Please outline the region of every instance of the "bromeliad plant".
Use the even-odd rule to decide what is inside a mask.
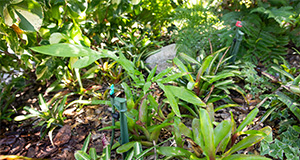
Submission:
[[[150,73],[146,80],[141,76],[138,83],[132,83],[135,89],[130,88],[124,81],[121,85],[124,89],[127,101],[127,105],[128,111],[127,113],[128,127],[134,139],[141,141],[143,145],[152,145],[153,141],[157,142],[160,135],[161,129],[170,126],[173,119],[175,115],[180,117],[189,115],[181,115],[179,110],[179,106],[176,97],[182,100],[193,104],[197,106],[205,106],[204,102],[194,94],[190,91],[184,88],[164,84],[173,81],[179,77],[186,75],[188,73],[177,73],[164,78],[164,76],[171,72],[172,68],[167,69],[155,76],[154,75],[156,71],[156,66]],[[151,93],[155,89],[150,87],[155,84],[159,84],[158,85],[165,93],[168,101],[173,111],[166,116],[162,113],[162,106],[168,104],[159,105],[154,98]],[[197,117],[196,112],[193,116]],[[102,130],[106,128],[102,128]]]
[[[194,91],[201,99],[204,99],[204,102],[212,103],[225,98],[230,94],[230,90],[235,90],[240,93],[244,97],[245,93],[240,87],[234,84],[233,78],[241,74],[238,66],[234,65],[227,65],[226,62],[230,59],[228,58],[224,59],[228,49],[222,54],[222,53],[226,48],[217,51],[212,54],[202,58],[200,56],[196,59],[189,56],[183,53],[179,53],[180,58],[184,60],[179,60],[178,58],[174,58],[174,62],[177,67],[183,72],[190,72],[191,74],[185,76],[178,81],[177,82],[181,85],[185,86],[189,89]],[[224,91],[227,94],[223,94]]]
[[[252,155],[234,154],[236,152],[249,147],[261,141],[262,139],[267,138],[272,134],[272,129],[268,126],[263,128],[259,130],[246,130],[246,128],[252,121],[256,116],[259,110],[256,108],[250,112],[243,122],[236,128],[236,125],[232,114],[231,120],[225,120],[218,124],[212,121],[209,114],[206,110],[201,108],[200,111],[200,118],[193,119],[192,126],[192,131],[188,128],[181,122],[179,118],[175,119],[174,125],[174,129],[176,142],[182,143],[181,138],[183,134],[185,138],[191,145],[194,153],[190,153],[186,150],[182,148],[178,147],[158,147],[157,152],[163,155],[175,157],[183,157],[196,160],[200,159],[219,160],[256,159],[267,160],[270,159],[256,155]],[[243,138],[238,143],[237,138]],[[215,123],[217,127],[213,127]]]

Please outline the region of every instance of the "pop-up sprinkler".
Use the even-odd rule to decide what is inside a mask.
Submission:
[[[236,59],[236,56],[238,52],[240,45],[241,42],[244,35],[244,33],[238,29],[242,27],[242,23],[241,21],[237,21],[236,24],[237,29],[235,38],[234,38],[232,47],[231,48],[229,53],[231,54],[232,58],[231,57],[230,62],[234,63]]]
[[[115,119],[120,119],[120,123],[121,139],[120,144],[122,145],[129,142],[129,135],[128,131],[127,118],[125,114],[127,111],[126,103],[126,99],[123,98],[115,97],[114,92],[114,85],[111,85],[110,96],[112,108],[112,125],[115,126]],[[115,132],[114,128],[112,131],[111,141],[111,145],[112,147]],[[119,111],[120,115],[120,118],[118,112],[115,112],[115,108]],[[125,156],[122,157],[126,157],[126,153]]]

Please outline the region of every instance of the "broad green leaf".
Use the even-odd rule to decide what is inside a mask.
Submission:
[[[213,76],[214,77],[210,80],[209,81],[210,84],[214,83],[214,82],[219,80],[222,79],[234,76],[234,74],[230,72],[228,73],[223,73],[219,75]]]
[[[242,122],[237,129],[236,132],[238,132],[242,131],[245,127],[251,123],[256,116],[259,111],[258,108],[256,108],[252,110]]]
[[[188,137],[192,138],[193,134],[191,130],[184,124],[183,124],[181,121],[177,127],[179,128],[181,134],[182,134]]]
[[[122,153],[126,152],[132,148],[135,144],[136,143],[138,143],[136,141],[132,141],[130,142],[129,142],[120,146],[121,147],[118,147],[116,151],[118,152],[116,153]]]
[[[88,66],[94,62],[95,61],[99,59],[104,57],[103,55],[99,54],[92,54],[88,56],[85,56],[77,60],[72,66],[74,68],[83,68]]]
[[[144,95],[148,92],[150,87],[152,83],[153,82],[146,82],[144,86],[143,85],[143,89]]]
[[[190,73],[186,73],[182,72],[180,73],[178,73],[174,74],[162,79],[160,82],[161,83],[167,83],[175,80],[179,78],[188,74]]]
[[[11,6],[15,9],[15,12],[18,16],[21,21],[19,24],[19,27],[24,30],[29,31],[38,31],[42,24],[43,20],[43,13],[41,5],[37,2],[32,0],[28,0]]]
[[[177,157],[175,156],[190,157],[188,156],[192,155],[192,153],[182,148],[176,147],[158,147],[157,150],[158,153],[166,156]]]
[[[241,105],[235,104],[224,104],[226,105],[222,105],[216,108],[215,108],[214,112],[216,112],[222,109],[232,107],[243,107]]]
[[[147,97],[150,103],[150,108],[154,108],[157,113],[158,111],[158,107],[159,105],[151,94],[150,93]]]
[[[207,103],[206,108],[207,111],[211,120],[211,122],[214,122],[215,121],[214,116],[215,111],[214,113],[214,107],[213,103]]]
[[[94,148],[90,148],[89,153],[90,156],[92,160],[97,160],[97,156],[96,149]]]
[[[152,81],[155,82],[164,77],[165,75],[166,77],[168,73],[172,71],[173,68],[168,68],[164,70],[154,77],[153,77]]]
[[[106,126],[108,127],[104,127],[98,130],[98,131],[109,130],[116,129],[120,129],[120,126]]]
[[[127,83],[123,82],[122,81],[121,85],[124,90],[126,99],[127,101],[127,105],[130,110],[134,105],[134,103],[135,105],[134,100],[131,89],[128,85]]]
[[[229,141],[226,138],[230,136],[231,136],[232,124],[229,120],[225,120],[223,121],[219,124],[217,126],[214,130],[214,144],[215,146],[219,146],[219,148],[221,148],[225,146],[226,147]]]
[[[143,101],[142,101],[140,106],[139,107],[139,120],[143,123],[147,124],[148,116],[148,110],[147,99],[143,99]]]
[[[171,140],[175,138],[173,137],[175,136],[171,137],[164,141],[149,148],[143,151],[143,152],[136,156],[136,159],[140,159],[141,158],[146,154],[158,146],[163,144],[166,143],[166,142]]]
[[[287,96],[283,93],[279,91],[277,91],[276,94],[278,95],[278,99],[287,105],[287,106],[298,119],[300,120],[300,109],[296,106],[298,106],[300,105],[293,100]]]
[[[207,57],[204,59],[204,61],[199,70],[196,77],[196,82],[199,82],[200,81],[200,77],[202,76],[204,72],[209,66],[209,65],[211,62],[213,58],[213,55],[211,55]]]
[[[176,57],[173,59],[174,62],[178,67],[181,71],[185,73],[189,71],[188,70],[184,64]],[[190,82],[194,83],[194,79],[193,78],[190,74],[186,76],[189,81]]]
[[[220,82],[216,82],[214,85],[216,87],[222,86],[226,86],[234,83],[235,82],[231,79],[227,80],[221,81]]]
[[[224,157],[226,157],[236,152],[237,151],[247,148],[259,142],[266,137],[264,136],[267,135],[268,135],[272,133],[272,128],[268,126],[266,127],[265,127],[259,130],[261,131],[265,133],[266,134],[252,134],[243,139],[228,150],[223,156]]]
[[[184,53],[180,52],[182,53],[179,53],[179,56],[185,60],[191,63],[194,63],[198,65],[201,65],[197,60]],[[175,59],[176,58],[176,62],[177,61],[179,60],[176,56],[175,58],[172,60],[175,60]]]
[[[88,154],[80,150],[76,151],[74,155],[76,160],[90,160],[91,158]]]
[[[172,108],[172,109],[177,116],[180,117],[181,117],[181,116],[177,102],[173,94],[172,93],[173,91],[168,89],[167,87],[160,83],[158,83],[159,87],[163,90]]]
[[[254,155],[247,155],[239,154],[235,154],[230,156],[229,156],[222,159],[223,160],[271,160],[270,158],[262,157],[264,156]]]
[[[102,53],[93,50],[89,48],[80,46],[79,45],[64,43],[59,43],[57,44],[47,45],[43,46],[33,47],[31,48],[33,51],[48,55],[62,57],[73,57],[88,56],[92,54],[95,55],[99,55]]]
[[[202,106],[206,106],[206,104],[197,96],[191,91],[186,89],[187,88],[172,86],[165,86],[165,88],[171,92],[172,92],[173,95],[187,102],[197,105]]]
[[[82,148],[81,151],[85,153],[87,152],[88,147],[91,137],[91,133],[89,133],[89,134],[85,140]]]
[[[50,36],[49,40],[50,44],[54,44],[59,43],[63,38],[64,40],[66,36],[64,34],[57,32],[53,33],[50,35]]]
[[[156,73],[157,65],[151,70],[151,71],[148,76],[147,78],[147,82],[150,82],[155,74]]]
[[[195,118],[194,120],[193,118],[192,125],[193,139],[195,142],[196,143],[202,148],[204,148],[204,142],[203,135],[201,133],[200,120]]]
[[[204,140],[204,142],[205,146],[203,150],[206,156],[207,156],[211,159],[215,159],[215,154],[214,137],[214,133],[213,126],[210,119],[208,114],[206,110],[201,108],[200,109],[200,126],[201,130],[200,130],[203,136]]]
[[[67,5],[68,7],[68,11],[69,11],[71,16],[73,17],[71,18],[77,19],[81,19],[86,17],[82,15],[85,15],[83,14],[86,9],[88,5],[87,3],[89,3],[85,0],[81,0],[79,1],[68,1]]]
[[[156,130],[160,130],[165,127],[172,125],[172,123],[161,123],[163,124],[156,125],[152,125],[147,127],[147,128],[149,132],[152,132]]]

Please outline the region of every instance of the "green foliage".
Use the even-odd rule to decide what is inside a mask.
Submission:
[[[260,149],[261,149],[261,155],[268,155],[274,158],[284,159],[286,158],[291,160],[295,160],[299,158],[300,154],[300,149],[299,151],[300,145],[299,134],[300,136],[299,127],[297,126],[288,126],[287,130],[279,135],[279,138],[274,140],[275,141],[268,142],[264,140],[262,141]]]
[[[195,58],[200,55],[201,57],[206,56],[205,50],[206,51],[210,50],[210,45],[209,41],[213,42],[211,47],[216,48],[218,45],[217,29],[219,20],[215,14],[215,10],[212,6],[212,1],[207,2],[203,1],[199,1],[194,4],[190,4],[191,2],[186,3],[175,9],[174,13],[172,16],[175,24],[178,29],[178,33],[173,34],[173,37],[177,45],[178,53],[184,53],[188,55],[193,58]]]
[[[258,112],[257,108],[251,111],[237,129],[233,118],[233,116],[231,120],[225,120],[213,127],[213,123],[207,110],[200,108],[200,119],[193,119],[192,126],[192,132],[179,120],[175,121],[174,126],[175,135],[180,135],[175,137],[176,143],[180,142],[181,136],[183,134],[188,142],[191,143],[195,155],[191,153],[187,154],[186,149],[184,152],[178,150],[185,150],[181,148],[177,148],[167,147],[163,149],[169,152],[161,152],[162,154],[170,156],[177,156],[195,159],[197,159],[195,156],[199,158],[204,158],[208,159],[213,160],[217,158],[228,159],[233,159],[244,158],[245,155],[232,154],[238,151],[249,147],[272,135],[272,130],[270,127],[266,127],[259,130],[249,130],[245,131],[244,128],[250,124],[256,116]],[[254,158],[263,159],[270,159],[254,155],[248,155],[247,157],[251,159],[250,157]],[[242,135],[248,135],[242,139],[236,143],[237,138]]]
[[[16,24],[20,27],[20,29],[27,31],[38,31],[42,24],[43,18],[43,12],[42,8],[40,4],[34,0],[25,0],[27,1],[20,0],[22,1],[18,1],[4,2],[3,6],[0,9],[0,15],[4,18],[4,22],[9,26],[13,26],[11,25]]]
[[[236,90],[244,96],[244,92],[236,85],[234,83],[233,77],[241,74],[237,66],[229,65],[225,63],[229,60],[224,58],[228,50],[224,52],[223,51],[227,48],[223,48],[206,57],[202,57],[200,56],[195,59],[185,54],[181,53],[179,54],[183,60],[181,61],[177,58],[173,59],[175,64],[182,72],[190,72],[191,74],[183,77],[177,81],[180,85],[186,86],[189,90],[193,90],[201,99],[204,99],[204,102],[212,103],[224,98],[228,97],[221,92],[228,94],[231,92],[228,90]]]
[[[123,52],[127,59],[131,60],[137,68],[145,69],[145,65],[144,60],[148,57],[157,52],[157,47],[161,46],[162,41],[161,43],[155,40],[151,40],[151,38],[146,34],[147,32],[142,33],[137,29],[133,29],[133,31],[128,33],[129,32],[124,33],[121,35],[117,34],[118,39],[123,43],[118,45],[118,49],[119,49]]]
[[[228,12],[228,10],[224,10],[223,13],[225,13],[222,19],[227,25],[232,25],[238,20],[242,21],[242,26],[244,26],[239,29],[245,33],[245,37],[243,42],[241,43],[242,47],[239,54],[244,60],[254,62],[256,65],[259,61],[267,65],[274,61],[281,61],[281,57],[283,57],[286,53],[287,48],[285,47],[289,42],[289,34],[292,28],[296,25],[294,16],[297,15],[293,11],[293,7],[286,4],[286,6],[279,7],[271,3],[258,1],[257,3],[251,1],[252,5],[246,6],[243,3],[234,5],[233,4],[231,8],[228,6],[223,6],[224,8],[229,7],[230,9],[239,10],[241,11],[237,12]],[[225,37],[233,34],[233,29],[224,32],[221,41],[225,43],[229,41],[231,42],[230,38]]]
[[[1,89],[0,98],[0,120],[5,120],[10,121],[13,119],[9,118],[14,114],[15,114],[16,110],[19,110],[19,108],[11,108],[10,104],[14,102],[15,100],[17,92],[18,92],[23,89],[26,85],[25,84],[25,80],[23,77],[19,77],[17,78],[13,78],[11,83],[10,81],[9,85],[4,83],[0,84],[0,91]]]
[[[63,126],[64,122],[63,112],[65,108],[65,104],[67,100],[68,95],[65,95],[63,99],[56,99],[59,97],[54,97],[52,100],[47,103],[40,93],[39,98],[39,104],[40,110],[37,110],[33,108],[26,106],[25,105],[24,110],[28,112],[30,114],[24,115],[20,115],[14,118],[15,121],[21,121],[32,118],[37,119],[37,122],[35,123],[35,127],[40,126],[42,126],[41,131],[41,136],[44,137],[44,135],[48,133],[51,141],[52,143],[52,136],[51,136],[54,129],[58,126]]]
[[[262,71],[256,71],[256,67],[253,63],[247,62],[243,65],[242,64],[241,76],[246,83],[244,86],[244,88],[246,91],[254,96],[256,95],[260,95],[267,91],[269,91],[272,85],[268,78],[264,76],[262,76],[260,72]],[[273,90],[276,89],[275,87],[271,89]],[[259,75],[260,73],[260,77]]]
[[[95,148],[90,148],[89,150],[89,154],[87,154],[87,152],[89,144],[91,138],[91,134],[90,132],[88,136],[85,140],[82,149],[80,150],[75,151],[74,155],[76,159],[77,160],[108,160],[112,157],[110,157],[111,153],[111,149],[110,145],[107,140],[105,136],[103,137],[102,137],[103,151],[101,156],[97,155],[96,150]]]
[[[295,72],[286,66],[283,64],[284,65],[280,65],[285,69],[282,69],[276,66],[272,66],[271,68],[277,72],[278,76],[279,74],[281,76],[277,78],[276,77],[270,74],[263,74],[265,75],[269,78],[276,83],[280,84],[280,88],[277,89],[275,93],[278,98],[279,102],[280,101],[289,108],[292,113],[299,119],[300,119],[300,112],[299,105],[297,102],[298,97],[299,99],[300,91],[299,83],[300,79],[300,75],[299,74],[296,78],[288,72]]]

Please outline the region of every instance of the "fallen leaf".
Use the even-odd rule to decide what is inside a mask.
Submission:
[[[66,125],[62,127],[56,135],[53,141],[55,146],[59,146],[58,147],[62,145],[67,143],[70,139],[71,135],[71,127],[68,125]]]

